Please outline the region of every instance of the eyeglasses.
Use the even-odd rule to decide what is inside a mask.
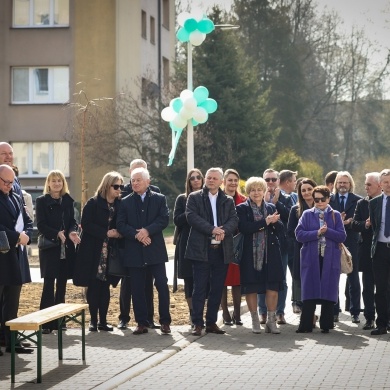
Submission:
[[[268,182],[272,182],[270,181],[275,182],[279,179],[275,178],[266,178],[265,181]]]
[[[4,179],[0,177],[0,178],[6,186],[12,186],[14,182],[15,181],[10,181],[4,180]]]
[[[324,202],[329,198],[325,197],[318,198],[315,197],[313,198],[315,203]]]
[[[200,180],[203,178],[199,175],[195,175],[197,176],[191,176],[189,179],[191,180],[189,181]]]
[[[114,188],[114,190],[118,190],[119,189],[123,191],[124,189],[124,185],[115,184],[110,186]]]

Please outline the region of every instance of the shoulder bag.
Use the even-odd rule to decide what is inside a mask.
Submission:
[[[60,245],[60,241],[61,240],[57,239],[54,241],[45,237],[44,235],[40,234],[38,237],[38,248],[41,250],[45,250],[49,249],[54,248]]]
[[[108,274],[110,275],[122,277],[128,276],[127,268],[123,265],[122,259],[119,253],[119,246],[117,240],[118,239],[113,239],[113,243],[111,244],[109,248],[108,263]]]
[[[0,231],[0,252],[3,253],[7,253],[10,249],[10,247],[8,239],[5,231]]]
[[[341,252],[340,260],[341,266],[340,272],[343,273],[348,274],[352,272],[353,270],[352,256],[350,252],[346,246],[342,243],[339,243],[339,248]],[[332,209],[332,215],[333,221],[335,224],[335,218],[333,210]]]

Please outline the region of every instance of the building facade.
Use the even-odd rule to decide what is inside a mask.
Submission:
[[[40,190],[50,169],[61,169],[67,178],[72,196],[78,201],[82,200],[82,168],[85,164],[84,180],[88,182],[88,192],[84,196],[92,196],[101,178],[108,170],[121,168],[114,166],[93,167],[91,156],[86,155],[82,160],[80,147],[68,143],[66,135],[72,121],[69,105],[82,90],[90,100],[105,97],[115,97],[125,87],[130,89],[134,95],[142,96],[142,90],[137,80],[142,79],[142,84],[154,83],[160,89],[168,82],[175,53],[175,0],[5,0],[0,3],[0,140],[11,143],[14,149],[15,163],[19,169],[19,177],[24,188]],[[129,156],[129,159],[140,156]]]

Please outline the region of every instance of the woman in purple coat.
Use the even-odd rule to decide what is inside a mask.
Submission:
[[[333,318],[333,305],[337,302],[340,273],[340,259],[341,253],[338,245],[346,239],[344,225],[340,213],[329,206],[330,192],[326,186],[318,186],[313,189],[314,208],[304,211],[295,230],[297,241],[303,244],[301,251],[301,291],[303,304],[299,327],[296,333],[307,333],[312,332],[313,320],[316,304],[321,304],[320,328],[324,334],[334,327]]]

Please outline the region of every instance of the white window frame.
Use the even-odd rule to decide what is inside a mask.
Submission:
[[[59,104],[68,103],[70,95],[69,84],[69,67],[67,66],[50,67],[46,66],[41,66],[37,67],[13,67],[11,72],[12,76],[12,92],[11,100],[12,104]],[[28,95],[29,95],[27,100],[15,100],[14,91],[14,69],[28,69]],[[64,99],[55,99],[55,87],[54,70],[57,69],[63,69],[67,70],[67,77],[65,80],[67,84],[67,89],[68,90],[64,91],[65,97]],[[38,88],[37,71],[40,69],[48,69],[48,90],[41,90]]]
[[[64,141],[56,141],[52,142],[48,141],[24,142],[18,142],[13,142],[13,145],[18,144],[27,144],[27,163],[28,173],[19,172],[19,178],[46,178],[48,174],[33,173],[33,161],[34,163],[33,149],[34,143],[39,142],[48,142],[48,171],[55,169],[59,169],[63,172],[65,177],[69,177],[69,160],[70,146],[68,142]],[[56,143],[61,143],[68,144],[68,154],[67,159],[68,157],[67,172],[63,167],[59,168],[59,167],[55,165],[54,147]]]
[[[55,0],[50,0],[49,5],[49,24],[34,24],[34,22],[35,0],[29,0],[29,25],[17,25],[15,21],[16,12],[15,7],[15,0],[13,0],[13,27],[16,28],[56,28],[69,27],[69,22],[64,24],[58,24],[54,23],[55,13]],[[69,0],[68,0],[68,10],[69,8]]]

